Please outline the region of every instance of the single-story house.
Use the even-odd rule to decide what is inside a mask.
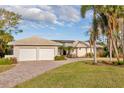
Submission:
[[[27,38],[19,40],[18,40],[9,44],[9,45],[13,45],[13,53],[14,57],[16,57],[18,61],[29,61],[44,60],[54,60],[54,58],[57,54],[58,56],[58,46],[59,46],[63,45],[60,43],[45,39],[35,36]]]
[[[30,61],[47,60],[54,60],[54,57],[58,55],[68,55],[68,54],[72,56],[70,57],[85,57],[87,53],[91,53],[92,52],[93,54],[93,47],[90,47],[90,44],[87,42],[80,41],[68,40],[49,40],[41,38],[36,36],[31,36],[33,37],[26,38],[12,42],[11,42],[8,44],[13,46],[13,56],[17,58],[18,61]],[[71,50],[66,50],[59,47],[64,47],[62,46],[67,47],[71,47]],[[102,47],[97,45],[97,48]]]

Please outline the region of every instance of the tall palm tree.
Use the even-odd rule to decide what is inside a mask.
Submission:
[[[93,29],[93,26],[90,30],[90,44],[94,45],[93,46],[94,54],[94,63],[96,64],[97,63],[97,59],[96,55],[97,51],[96,48],[97,50],[96,41],[98,39],[99,33],[98,28],[95,32]],[[97,24],[96,23],[96,25],[97,25]]]
[[[102,34],[103,35],[107,37],[107,43],[109,48],[109,52],[110,62],[112,61],[112,39],[110,34],[111,34],[109,30],[110,30],[109,27],[110,29],[109,25],[108,21],[109,22],[108,18],[105,14],[105,13],[107,9],[106,10],[104,6],[101,6],[99,9],[99,16],[98,17],[101,30]]]
[[[110,61],[112,61],[112,48],[113,48],[116,54],[117,59],[119,62],[119,55],[116,42],[117,40],[117,36],[115,36],[115,34],[118,30],[118,17],[120,17],[120,12],[123,12],[124,8],[123,10],[124,7],[122,6],[82,6],[81,11],[82,17],[85,17],[86,10],[87,11],[91,9],[94,11],[93,20],[93,27],[94,31],[97,31],[97,28],[98,26],[94,24],[97,24],[95,20],[99,18],[101,18],[101,20],[102,26],[101,24],[102,32],[103,30],[105,34],[103,35],[106,35],[107,39],[108,37],[109,49]],[[94,54],[95,52],[95,48],[94,49]],[[104,31],[103,29],[104,27]],[[95,42],[94,45],[95,46]],[[124,52],[123,53],[124,55]]]
[[[123,6],[101,6],[100,11],[99,10],[100,15],[105,23],[107,24],[105,25],[103,25],[107,28],[106,33],[107,31],[107,37],[109,38],[109,42],[110,48],[109,46],[110,54],[110,61],[112,61],[112,45],[113,47],[113,48],[116,54],[117,59],[119,62],[119,55],[116,42],[117,41],[117,37],[116,34],[118,31],[118,26],[119,24],[118,19],[120,16],[120,12],[122,12],[122,10]],[[108,20],[103,19],[105,18]]]
[[[123,59],[123,63],[124,61],[124,6],[120,6],[116,9],[118,9],[118,17],[120,20],[119,21],[121,25],[120,27],[122,36],[121,41],[122,39],[122,47]]]
[[[82,6],[81,9],[81,14],[84,19],[85,17],[85,15],[88,10],[93,10],[93,21],[92,26],[93,30],[91,31],[90,40],[94,41],[93,42],[93,43],[94,49],[93,47],[94,53],[94,64],[98,63],[97,62],[96,51],[96,42],[98,35],[98,30],[97,17],[97,11],[96,11],[98,7],[96,6]]]
[[[123,59],[123,63],[124,61],[124,6],[122,6],[118,9],[118,11],[119,9],[118,14],[120,20],[119,21],[121,25],[120,24],[120,28],[122,36],[121,41],[122,39],[122,47]]]

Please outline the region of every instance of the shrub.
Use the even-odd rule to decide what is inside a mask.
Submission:
[[[17,58],[13,57],[10,58],[10,59],[13,63],[14,64],[18,63],[17,62]]]
[[[55,60],[66,60],[65,56],[55,56]]]
[[[120,61],[116,63],[119,65],[123,65],[124,63],[123,61]]]
[[[0,61],[0,65],[8,65],[17,63],[17,59],[15,58],[1,58]]]
[[[115,65],[124,65],[124,62],[122,61],[116,62],[118,61],[113,61],[115,62],[111,62]]]

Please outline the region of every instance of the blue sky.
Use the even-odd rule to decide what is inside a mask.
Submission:
[[[7,10],[15,12],[21,15],[22,15],[22,20],[19,25],[19,28],[23,30],[23,32],[18,34],[17,35],[13,34],[16,40],[19,39],[32,36],[39,36],[48,39],[56,40],[54,39],[61,40],[82,40],[84,41],[89,39],[87,38],[89,38],[87,33],[92,23],[92,11],[88,11],[86,15],[86,18],[81,18],[80,11],[80,7],[82,6],[75,6],[77,5],[71,6],[47,6],[41,5],[43,6],[33,6],[27,5],[29,6],[0,6],[1,7],[7,9]]]

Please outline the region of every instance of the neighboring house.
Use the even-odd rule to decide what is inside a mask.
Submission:
[[[60,46],[63,44],[59,43],[49,40],[34,36],[32,37],[23,39],[15,41],[15,42],[9,44],[9,45],[13,45],[14,56],[16,57],[18,61],[29,61],[44,60],[54,60],[54,58],[57,54],[58,56],[58,46]]]

